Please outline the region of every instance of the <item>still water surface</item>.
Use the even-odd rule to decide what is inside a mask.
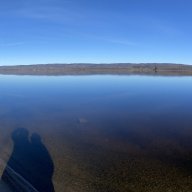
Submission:
[[[25,186],[28,191],[27,185],[40,192],[140,192],[179,191],[188,192],[192,191],[192,77],[126,76],[94,75],[92,76],[67,76],[59,77],[37,76],[0,76],[0,174],[2,182],[14,188],[17,181],[19,187]]]

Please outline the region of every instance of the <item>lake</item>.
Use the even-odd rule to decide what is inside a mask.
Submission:
[[[2,183],[16,191],[28,191],[51,192],[156,192],[162,191],[167,192],[177,191],[188,192],[192,191],[192,77],[162,76],[137,76],[105,75],[71,76],[23,76],[1,75],[0,80],[0,171]]]

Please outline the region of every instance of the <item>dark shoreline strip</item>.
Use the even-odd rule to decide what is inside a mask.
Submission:
[[[132,75],[136,74],[143,75],[187,75],[191,76],[192,74],[192,65],[176,64],[160,63],[158,64],[154,63],[146,64],[148,63],[143,64],[139,64],[125,63],[121,64],[115,63],[117,64],[50,64],[28,65],[6,66],[0,66],[0,74],[25,75],[82,75],[103,74]]]

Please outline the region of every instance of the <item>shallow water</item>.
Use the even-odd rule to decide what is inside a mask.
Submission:
[[[192,190],[192,77],[131,76],[93,75],[94,76],[65,76],[61,77],[31,76],[0,76],[0,172],[2,176],[2,180],[10,186],[9,175],[19,174],[22,178],[16,180],[21,186],[30,184],[40,192],[48,191],[82,192],[129,192],[182,191],[191,192]]]

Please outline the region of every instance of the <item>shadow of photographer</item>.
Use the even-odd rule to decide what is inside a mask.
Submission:
[[[27,129],[23,128],[18,128],[12,132],[12,138],[14,145],[12,153],[8,161],[5,169],[2,176],[2,180],[8,185],[16,192],[23,192],[27,191],[34,192],[54,192],[54,187],[52,182],[52,178],[54,170],[54,165],[50,155],[48,151],[42,142],[40,137],[37,133],[33,133],[29,139],[29,133]]]

